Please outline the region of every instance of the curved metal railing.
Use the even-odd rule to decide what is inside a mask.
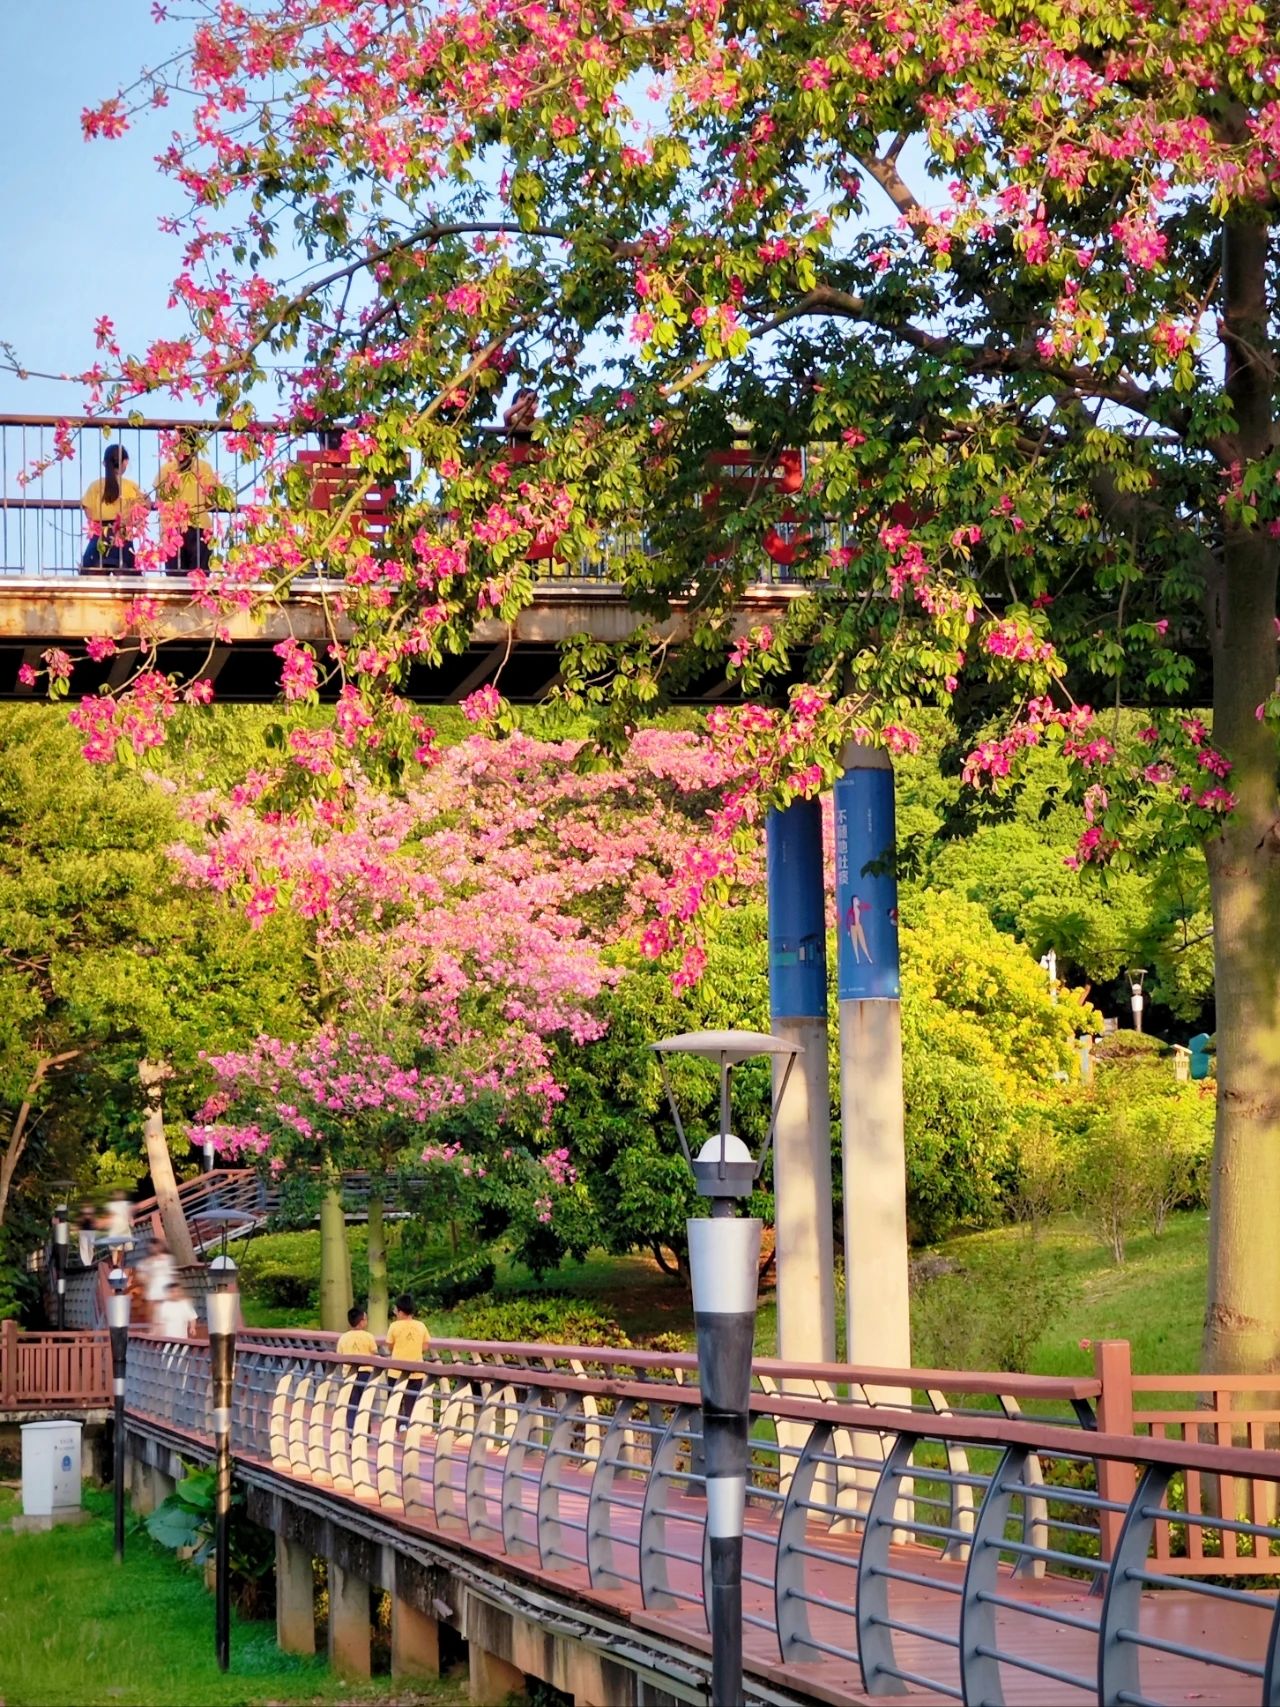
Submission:
[[[1150,1568],[1156,1535],[1200,1529],[1267,1552],[1280,1545],[1280,1530],[1229,1516],[1171,1510],[1162,1497],[1187,1472],[1269,1483],[1280,1475],[1273,1453],[1102,1434],[1074,1423],[958,1404],[1032,1379],[922,1371],[846,1370],[827,1397],[778,1390],[824,1379],[772,1361],[758,1366],[744,1552],[747,1665],[811,1664],[832,1688],[848,1686],[851,1667],[871,1695],[918,1687],[958,1699],[996,1703],[1047,1679],[1063,1701],[1280,1700],[1278,1596],[1171,1578]],[[705,1633],[705,1501],[695,1360],[678,1354],[448,1341],[419,1365],[340,1357],[320,1338],[254,1331],[239,1336],[231,1429],[236,1457],[447,1540],[450,1535],[580,1592],[629,1593],[636,1610],[661,1610],[670,1632]],[[206,1451],[210,1370],[206,1343],[137,1339],[130,1348],[128,1406],[131,1416]],[[1091,1383],[1062,1382],[1057,1396],[1081,1413]],[[1105,1466],[1124,1498],[1099,1492]]]

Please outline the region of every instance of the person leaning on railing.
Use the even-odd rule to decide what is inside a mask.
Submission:
[[[406,1293],[398,1297],[395,1304],[395,1317],[389,1326],[386,1337],[389,1356],[401,1358],[420,1364],[430,1343],[430,1338],[426,1325],[414,1316],[412,1296]],[[423,1386],[425,1377],[422,1372],[412,1373],[405,1369],[396,1368],[390,1371],[391,1382],[408,1377],[401,1406],[398,1426],[402,1431],[406,1428],[417,1398]]]
[[[338,1339],[335,1348],[338,1354],[346,1356],[360,1355],[379,1356],[378,1340],[368,1331],[366,1310],[357,1305],[347,1311],[348,1328]],[[354,1369],[355,1377],[347,1412],[347,1428],[349,1436],[354,1433],[361,1398],[373,1373],[372,1365],[348,1365]]]
[[[82,505],[92,536],[82,558],[82,571],[104,573],[136,570],[132,538],[144,524],[148,506],[146,496],[124,473],[129,461],[128,452],[119,443],[108,446],[104,459],[104,476],[90,484],[82,498]]]
[[[199,454],[200,436],[198,430],[180,429],[177,435],[172,456],[162,465],[155,489],[156,503],[176,511],[175,519],[184,523],[179,552],[166,558],[165,567],[168,575],[185,575],[195,569],[206,570],[209,565],[209,545],[212,511],[232,509],[234,501],[219,481],[217,474]],[[162,526],[166,518],[162,512]]]

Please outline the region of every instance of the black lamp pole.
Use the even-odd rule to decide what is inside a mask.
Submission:
[[[65,1304],[68,1230],[66,1203],[56,1206],[53,1231],[54,1241],[53,1251],[57,1293],[57,1331],[65,1332],[66,1321]]]
[[[114,1542],[116,1562],[123,1561],[124,1552],[124,1484],[125,1430],[124,1421],[126,1369],[130,1312],[130,1303],[123,1266],[123,1249],[113,1251],[114,1262],[111,1276],[112,1294],[108,1300],[108,1320],[112,1353],[114,1412]]]
[[[206,1297],[211,1354],[212,1392],[212,1422],[216,1451],[215,1512],[215,1638],[218,1667],[223,1673],[229,1668],[230,1638],[229,1526],[231,1493],[231,1401],[235,1354],[235,1337],[239,1304],[235,1263],[223,1253],[208,1265],[218,1288]]]
[[[683,1034],[654,1045],[660,1058],[669,1053],[695,1054],[718,1062],[720,1077],[720,1132],[707,1140],[696,1157],[691,1154],[664,1066],[663,1077],[680,1141],[695,1177],[698,1193],[711,1200],[711,1217],[688,1219],[687,1228],[703,1423],[708,1555],[707,1607],[712,1646],[711,1707],[741,1707],[744,1698],[742,1586],[743,1542],[749,1462],[750,1398],[762,1221],[736,1215],[737,1202],[752,1193],[773,1138],[777,1115],[799,1047],[765,1034],[733,1032]],[[741,1061],[760,1055],[790,1056],[774,1106],[774,1115],[759,1162],[730,1130],[730,1073]]]

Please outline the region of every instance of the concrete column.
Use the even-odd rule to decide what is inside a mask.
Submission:
[[[391,1673],[394,1678],[438,1678],[440,1674],[439,1641],[439,1624],[436,1618],[420,1610],[394,1593],[391,1599]]]
[[[508,1661],[486,1650],[475,1641],[469,1641],[468,1646],[469,1678],[469,1698],[474,1707],[498,1707],[511,1695],[523,1698],[526,1692],[526,1675]]]
[[[335,1671],[346,1677],[367,1677],[371,1675],[371,1642],[370,1587],[367,1581],[347,1571],[330,1558],[328,1565],[329,1618],[328,1625],[328,1659]]]
[[[774,1157],[778,1356],[792,1361],[829,1362],[835,1359],[835,1314],[825,901],[820,801],[813,798],[770,812],[767,825],[767,864],[771,1029],[775,1035],[800,1048],[778,1110]],[[774,1098],[779,1099],[786,1066],[785,1058],[774,1065]]]
[[[131,1460],[130,1479],[130,1503],[135,1516],[145,1517],[155,1510],[157,1504],[155,1479],[151,1465],[137,1458]]]
[[[847,1352],[850,1363],[906,1368],[910,1363],[904,1128],[896,878],[888,868],[896,851],[892,766],[884,751],[851,743],[844,753],[845,772],[835,785],[836,866],[847,1333]]]
[[[151,1509],[158,1507],[174,1492],[176,1485],[175,1479],[157,1466],[152,1466],[150,1470],[151,1492]]]
[[[307,1548],[276,1534],[276,1553],[277,1642],[282,1651],[303,1654],[315,1654],[315,1616],[313,1560]]]

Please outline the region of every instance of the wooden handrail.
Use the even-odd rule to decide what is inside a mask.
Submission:
[[[753,1372],[777,1380],[821,1380],[833,1385],[916,1390],[936,1389],[987,1396],[1069,1401],[1097,1398],[1102,1388],[1096,1377],[1045,1377],[997,1372],[889,1368],[832,1363],[796,1363],[773,1358],[754,1358]],[[640,1369],[673,1368],[695,1373],[699,1364],[695,1353],[525,1342],[499,1342],[437,1337],[431,1340],[432,1349],[467,1354],[585,1362]],[[241,1338],[276,1344],[282,1339],[332,1341],[339,1336],[325,1332],[249,1329]]]
[[[106,1401],[110,1394],[109,1339],[105,1332],[71,1332],[25,1333],[18,1330],[14,1322],[0,1323],[0,1405],[8,1409],[59,1406],[82,1406]]]

